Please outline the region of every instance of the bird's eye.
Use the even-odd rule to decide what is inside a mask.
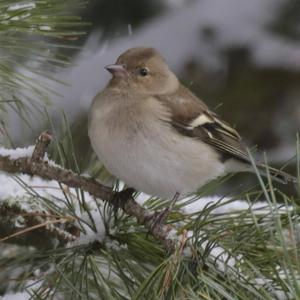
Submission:
[[[145,68],[140,68],[139,70],[139,74],[144,77],[148,75],[150,71],[149,70],[148,68],[144,67]]]

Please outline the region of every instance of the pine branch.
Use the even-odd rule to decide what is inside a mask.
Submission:
[[[58,241],[60,245],[64,245],[68,242],[76,240],[79,234],[79,229],[73,225],[75,218],[71,216],[67,216],[63,217],[58,215],[50,214],[45,212],[41,213],[37,212],[29,212],[22,208],[16,203],[12,205],[8,202],[4,201],[0,206],[0,229],[1,234],[0,238],[0,242],[8,242],[25,246],[33,246],[38,249],[48,249],[53,247]],[[56,227],[56,224],[64,226]]]
[[[5,111],[13,111],[18,114],[24,123],[30,128],[30,123],[24,115],[36,112],[43,113],[45,104],[50,103],[50,96],[57,95],[55,85],[60,84],[66,84],[52,74],[59,73],[62,69],[70,66],[72,57],[80,48],[80,38],[86,34],[89,24],[81,20],[80,13],[87,4],[86,0],[67,0],[63,1],[55,0],[32,1],[12,0],[0,0],[0,79],[1,83],[0,98],[0,113],[3,120]]]
[[[95,179],[76,174],[69,170],[64,169],[59,166],[50,164],[42,159],[44,157],[46,149],[51,140],[51,136],[48,132],[44,132],[40,136],[37,141],[32,157],[23,157],[16,159],[12,159],[7,156],[0,156],[0,170],[13,174],[20,173],[38,176],[44,179],[57,181],[73,188],[79,188],[89,193],[93,196],[107,202],[112,205],[117,209],[121,209],[130,216],[136,217],[138,223],[144,226],[153,237],[162,243],[167,252],[173,252],[175,248],[175,241],[169,238],[170,229],[167,225],[154,224],[150,217],[151,216],[150,212],[137,203],[132,196],[132,190],[128,189],[120,192],[113,191],[112,188],[105,186],[96,181]]]
[[[43,160],[46,150],[46,149],[50,143],[52,138],[52,136],[46,131],[47,132],[43,132],[38,138],[34,151],[32,155],[31,160],[35,162],[39,162]]]

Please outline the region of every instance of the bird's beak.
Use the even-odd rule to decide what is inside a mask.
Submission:
[[[119,64],[112,64],[105,66],[105,69],[109,71],[114,77],[127,77],[128,75],[128,73],[124,66]]]

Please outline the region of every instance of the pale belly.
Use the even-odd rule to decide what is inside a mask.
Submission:
[[[188,137],[183,137],[174,132],[170,127],[162,123],[154,129],[153,124],[147,128],[145,122],[140,126],[135,126],[135,130],[132,130],[130,135],[126,134],[127,130],[119,128],[117,134],[114,129],[108,130],[98,125],[96,129],[91,123],[89,133],[94,151],[110,173],[127,184],[127,185],[147,194],[164,198],[173,198],[176,192],[183,196],[195,191],[204,184],[224,173],[224,166],[217,158],[217,154],[207,150],[208,146],[205,144]]]

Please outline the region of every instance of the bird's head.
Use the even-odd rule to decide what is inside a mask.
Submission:
[[[162,57],[154,48],[131,48],[119,56],[115,64],[109,65],[105,67],[113,76],[111,83],[122,88],[126,88],[141,94],[152,94],[161,95],[175,92],[179,84],[176,76],[172,73]]]

